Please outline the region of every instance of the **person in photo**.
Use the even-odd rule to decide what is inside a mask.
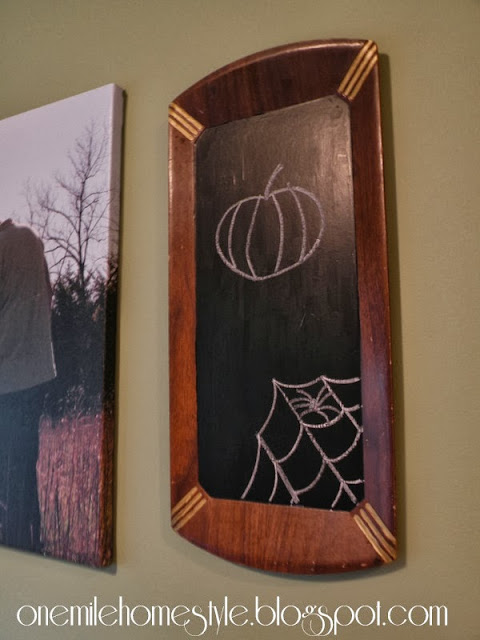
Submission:
[[[5,544],[33,551],[41,551],[40,528],[40,515],[38,497],[36,467],[39,445],[39,426],[48,384],[56,375],[52,343],[51,323],[52,290],[42,241],[30,227],[16,223],[8,219],[0,222],[0,527],[0,541]]]

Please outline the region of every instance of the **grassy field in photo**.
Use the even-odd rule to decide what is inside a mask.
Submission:
[[[55,422],[50,418],[43,418],[40,427],[40,446],[37,467],[39,498],[41,514],[41,533],[45,554],[76,562],[94,564],[99,555],[101,530],[99,526],[102,475],[101,470],[103,418],[101,414],[62,417]]]

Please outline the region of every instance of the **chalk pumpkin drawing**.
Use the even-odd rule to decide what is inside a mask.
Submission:
[[[324,216],[321,204],[316,196],[302,187],[289,185],[273,190],[273,183],[283,168],[283,164],[278,164],[269,179],[263,194],[245,198],[235,203],[226,210],[217,227],[215,239],[217,253],[228,268],[240,276],[253,281],[261,281],[281,275],[301,265],[313,255],[320,243],[324,228]],[[298,250],[296,256],[291,250],[292,242],[297,245]],[[291,232],[292,237],[287,237],[287,229]],[[269,237],[267,243],[265,236],[266,229]]]

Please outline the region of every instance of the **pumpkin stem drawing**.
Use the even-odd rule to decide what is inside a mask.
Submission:
[[[236,274],[253,281],[260,281],[279,276],[301,265],[314,254],[320,243],[324,228],[324,216],[322,207],[317,197],[311,192],[300,186],[292,186],[287,182],[286,186],[274,189],[274,182],[284,167],[278,163],[268,180],[263,194],[246,197],[231,205],[222,216],[216,230],[215,242],[217,253],[227,267]]]
[[[277,166],[270,177],[265,190],[264,195],[264,199],[268,199],[270,195],[271,188],[275,179],[277,176],[283,169],[284,168],[282,164],[278,164]]]

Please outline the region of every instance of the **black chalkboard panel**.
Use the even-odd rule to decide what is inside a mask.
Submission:
[[[196,142],[196,346],[199,482],[212,497],[350,511],[363,497],[363,476],[359,323],[350,125],[348,104],[335,95],[206,129]]]

